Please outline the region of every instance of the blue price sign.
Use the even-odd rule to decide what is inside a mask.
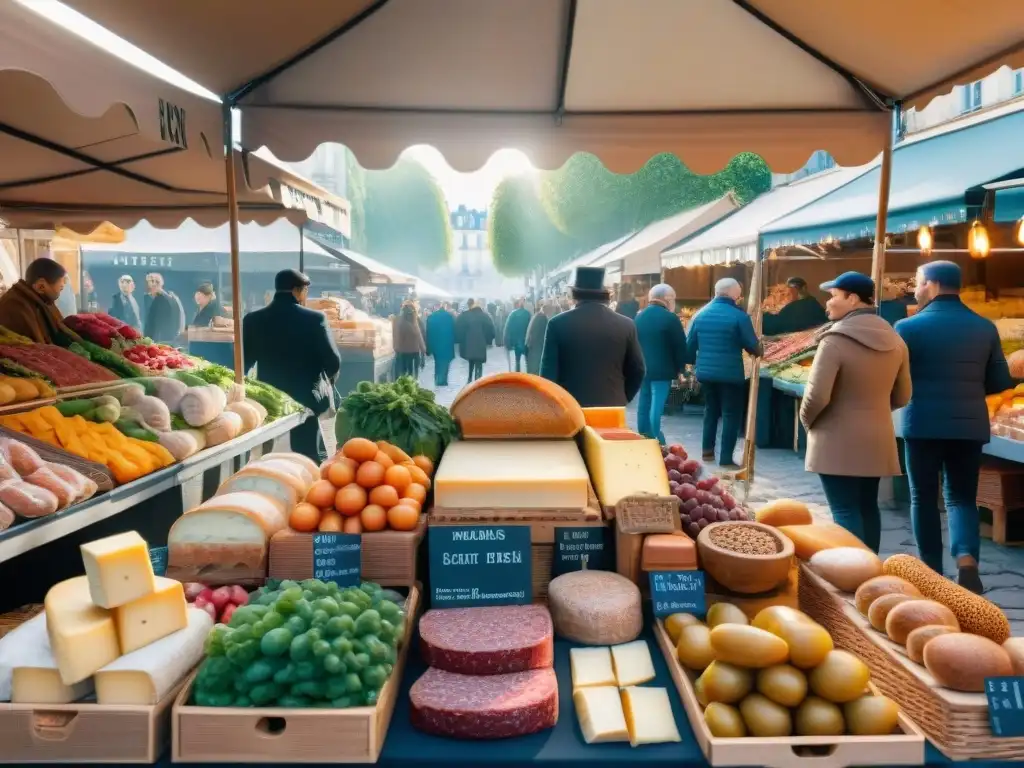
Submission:
[[[658,571],[649,573],[650,588],[653,610],[656,617],[663,617],[676,613],[690,613],[702,617],[706,612],[705,589],[705,575],[703,571]]]
[[[354,534],[328,533],[318,533],[313,535],[313,578],[323,581],[332,581],[341,586],[353,586],[360,584],[361,558],[361,536]]]
[[[531,604],[532,600],[531,543],[529,526],[479,526],[436,526],[429,528],[429,550],[431,605],[435,608]]]
[[[157,547],[149,549],[149,555],[153,569],[155,575],[163,577],[166,573],[168,564],[168,547],[165,546],[161,547]]]
[[[604,526],[591,526],[587,527],[555,527],[554,544],[555,548],[552,575],[554,577],[570,572],[583,569],[585,562],[587,570],[614,570],[614,563],[611,550],[608,544],[608,529]]]
[[[990,727],[993,735],[997,737],[1024,737],[1024,677],[995,677],[985,679],[985,691],[988,702]]]

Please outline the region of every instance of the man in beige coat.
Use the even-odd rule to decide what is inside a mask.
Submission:
[[[880,478],[902,475],[891,412],[906,405],[912,396],[908,349],[898,334],[875,312],[873,280],[859,273],[847,272],[820,287],[832,295],[825,306],[832,324],[822,331],[799,416],[808,434],[806,470],[818,473],[835,522],[853,533],[875,552],[879,550],[881,529],[878,495]]]

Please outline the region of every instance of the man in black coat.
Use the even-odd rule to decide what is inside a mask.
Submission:
[[[281,390],[312,411],[318,417],[327,410],[330,401],[319,393],[323,379],[332,382],[340,371],[340,358],[327,326],[324,314],[301,306],[307,298],[310,280],[307,276],[294,270],[284,270],[275,275],[275,296],[267,307],[253,311],[243,318],[242,331],[245,371],[255,366],[258,379]],[[319,418],[311,418],[295,428],[291,434],[291,449],[319,463],[317,444]]]
[[[144,328],[144,335],[156,342],[173,343],[179,335],[181,315],[175,300],[164,289],[164,279],[159,273],[151,273],[146,276],[147,289],[150,299],[146,313]]]
[[[645,373],[645,365],[634,321],[609,309],[610,293],[604,286],[604,268],[578,267],[570,293],[577,306],[550,319],[546,330],[540,375],[562,386],[584,407],[597,406],[624,406],[637,395]]]

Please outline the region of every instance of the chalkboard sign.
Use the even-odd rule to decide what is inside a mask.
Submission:
[[[614,570],[614,559],[608,539],[608,529],[604,526],[592,526],[588,527],[556,527],[554,533],[554,556],[551,575],[555,577],[573,571],[583,570],[585,560],[587,570]]]
[[[1024,737],[1024,677],[995,677],[985,679],[985,692],[988,700],[990,727],[993,735],[997,737]]]
[[[164,546],[149,549],[149,555],[155,576],[165,576],[168,564],[168,547]]]
[[[676,613],[689,613],[702,617],[706,612],[705,589],[705,575],[703,571],[660,571],[649,572],[650,588],[653,610],[656,617],[663,617]]]
[[[434,526],[429,528],[429,550],[431,605],[435,608],[531,604],[532,600],[531,542],[529,526],[475,526]]]
[[[356,534],[328,533],[318,533],[313,536],[314,543],[313,552],[313,579],[334,582],[341,586],[351,586],[360,584],[361,554],[361,536]]]

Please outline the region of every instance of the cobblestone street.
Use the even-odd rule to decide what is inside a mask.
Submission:
[[[772,499],[791,498],[800,500],[809,505],[818,520],[830,521],[831,517],[817,476],[804,470],[803,461],[794,452],[783,449],[767,449],[757,451],[755,479],[747,503],[754,508]],[[1024,633],[1024,549],[998,546],[982,538],[981,573],[986,589],[985,596],[1000,606],[1011,620],[1015,635]],[[908,506],[882,509],[882,556],[902,552],[916,554]],[[665,417],[663,428],[668,442],[682,444],[691,454],[700,455],[702,406],[685,406],[683,410]],[[448,387],[436,389],[439,402],[448,406],[467,380],[468,367],[465,361],[456,359],[451,368]],[[492,348],[484,368],[485,374],[509,370],[504,348]],[[430,358],[420,377],[421,385],[433,389],[433,362]],[[635,406],[630,405],[628,419],[630,426],[636,426]],[[946,575],[955,573],[954,563],[947,556]],[[742,443],[737,446],[736,457],[742,456]]]

